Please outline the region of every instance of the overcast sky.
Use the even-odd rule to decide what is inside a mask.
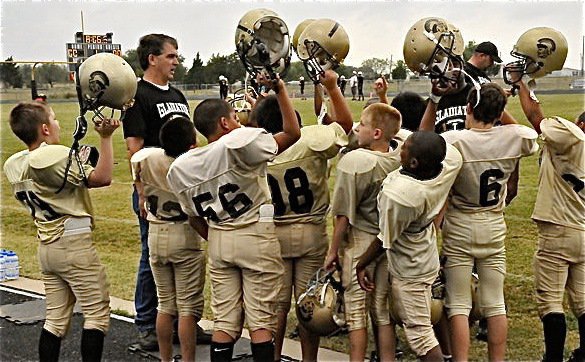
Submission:
[[[344,63],[358,67],[364,59],[375,57],[401,59],[404,37],[410,26],[422,17],[435,16],[446,18],[460,29],[465,42],[490,40],[497,45],[505,62],[513,60],[509,53],[518,37],[529,28],[540,26],[552,27],[562,32],[568,40],[569,51],[565,67],[580,68],[584,27],[584,1],[578,1],[330,1],[208,1],[204,2],[186,1],[11,1],[1,0],[1,59],[13,56],[15,60],[66,60],[65,42],[74,42],[74,33],[81,30],[81,11],[83,11],[85,34],[102,34],[113,32],[114,43],[121,43],[123,51],[136,47],[140,36],[152,32],[161,32],[176,37],[179,43],[179,51],[186,59],[185,66],[190,67],[197,51],[205,63],[213,53],[227,55],[235,50],[234,37],[236,26],[242,15],[250,9],[263,7],[276,11],[287,24],[292,35],[297,24],[307,18],[331,18],[339,22],[350,36],[350,52]]]

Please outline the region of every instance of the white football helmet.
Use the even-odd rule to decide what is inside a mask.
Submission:
[[[428,17],[417,21],[409,30],[405,38],[403,49],[405,62],[411,71],[423,75],[428,75],[433,79],[456,81],[462,76],[461,71],[463,64],[463,60],[462,56],[464,49],[464,43],[460,30],[444,19],[436,17]]]
[[[528,30],[522,34],[514,46],[510,54],[519,60],[505,65],[503,69],[504,79],[507,84],[514,84],[509,74],[511,72],[520,72],[521,76],[526,75],[533,79],[539,78],[551,73],[553,71],[562,69],[568,53],[568,46],[567,41],[563,34],[556,30],[548,27],[537,27]]]
[[[334,271],[326,273],[323,269],[319,269],[313,278],[309,281],[305,292],[301,294],[296,304],[296,313],[298,320],[306,329],[315,334],[322,336],[327,336],[335,332],[345,325],[343,294],[344,290],[340,281],[337,281],[333,276]]]
[[[78,83],[80,90],[80,100],[83,109],[95,111],[102,107],[109,107],[115,109],[124,110],[132,106],[137,88],[137,79],[133,69],[122,57],[109,53],[98,53],[88,58],[81,64],[77,73]]]
[[[241,19],[238,24],[235,35],[235,42],[237,53],[245,68],[249,74],[255,76],[263,70],[265,70],[270,74],[279,73],[282,77],[290,65],[291,53],[291,46],[288,28],[284,21],[273,11],[266,9],[255,9],[247,12]]]
[[[336,21],[329,19],[319,19],[311,22],[307,25],[298,38],[297,52],[299,59],[303,61],[306,70],[310,78],[315,82],[319,80],[319,75],[324,73],[325,70],[337,68],[343,62],[349,51],[349,38],[347,33],[343,27]]]

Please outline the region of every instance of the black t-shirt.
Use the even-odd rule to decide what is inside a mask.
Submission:
[[[139,79],[134,105],[126,111],[122,119],[123,125],[124,137],[139,137],[144,139],[144,147],[153,147],[160,146],[159,137],[159,132],[165,120],[169,115],[176,114],[180,114],[189,118],[189,107],[185,96],[177,89],[169,85],[169,90],[163,90],[147,81]]]
[[[465,129],[466,108],[468,92],[474,87],[468,83],[460,92],[442,97],[437,106],[435,125],[435,133],[441,133],[451,130],[461,130]]]
[[[489,83],[491,82],[491,80],[485,71],[479,69],[472,64],[468,62],[465,62],[464,67],[465,72],[480,84]]]

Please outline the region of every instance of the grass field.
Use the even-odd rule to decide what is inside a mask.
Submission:
[[[539,360],[542,355],[542,329],[537,314],[533,290],[532,259],[536,244],[536,229],[530,218],[537,189],[538,161],[537,155],[522,160],[519,195],[506,210],[506,218],[508,225],[507,252],[508,260],[508,273],[506,281],[506,294],[509,317],[508,349],[507,358],[511,360]],[[114,180],[110,187],[91,190],[96,217],[94,240],[102,261],[106,266],[113,296],[129,300],[133,299],[136,272],[140,251],[139,232],[136,218],[131,209],[131,179],[122,132],[118,130],[114,137],[115,157]],[[28,213],[15,199],[4,174],[1,179],[1,247],[17,251],[21,264],[21,275],[36,279],[41,278],[36,257],[37,244],[35,227]],[[584,95],[541,95],[540,100],[546,115],[558,115],[572,120],[585,109]],[[8,123],[8,115],[14,104],[0,104],[1,121],[0,126],[2,163],[13,153],[25,148],[11,132]],[[78,109],[77,103],[54,103],[53,107],[61,125],[61,139],[63,144],[70,145],[74,122]],[[578,343],[577,321],[572,315],[568,314],[567,355]],[[305,124],[315,123],[312,113],[312,100],[294,100],[295,107],[301,114]],[[322,340],[322,346],[344,351],[348,349],[347,337],[335,337]],[[471,356],[473,360],[487,360],[487,348],[484,342],[472,341]],[[525,123],[517,98],[511,98],[508,109],[521,123]],[[359,119],[359,113],[364,103],[349,101],[355,120]],[[90,130],[83,143],[97,145],[98,136],[94,131]],[[293,312],[289,316],[289,330],[293,329],[296,322]],[[206,304],[205,318],[211,319],[210,305]],[[409,359],[414,358],[413,354],[406,354]],[[208,284],[205,293],[209,296]],[[191,110],[196,105],[193,100]]]

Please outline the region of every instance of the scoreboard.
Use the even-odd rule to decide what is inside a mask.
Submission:
[[[122,56],[121,44],[114,44],[112,41],[112,37],[113,33],[99,34],[85,34],[82,32],[77,32],[75,35],[75,43],[66,43],[66,48],[67,62],[74,63],[80,63],[91,56],[98,53],[107,52]],[[77,64],[68,64],[68,69],[70,72],[74,72]]]

